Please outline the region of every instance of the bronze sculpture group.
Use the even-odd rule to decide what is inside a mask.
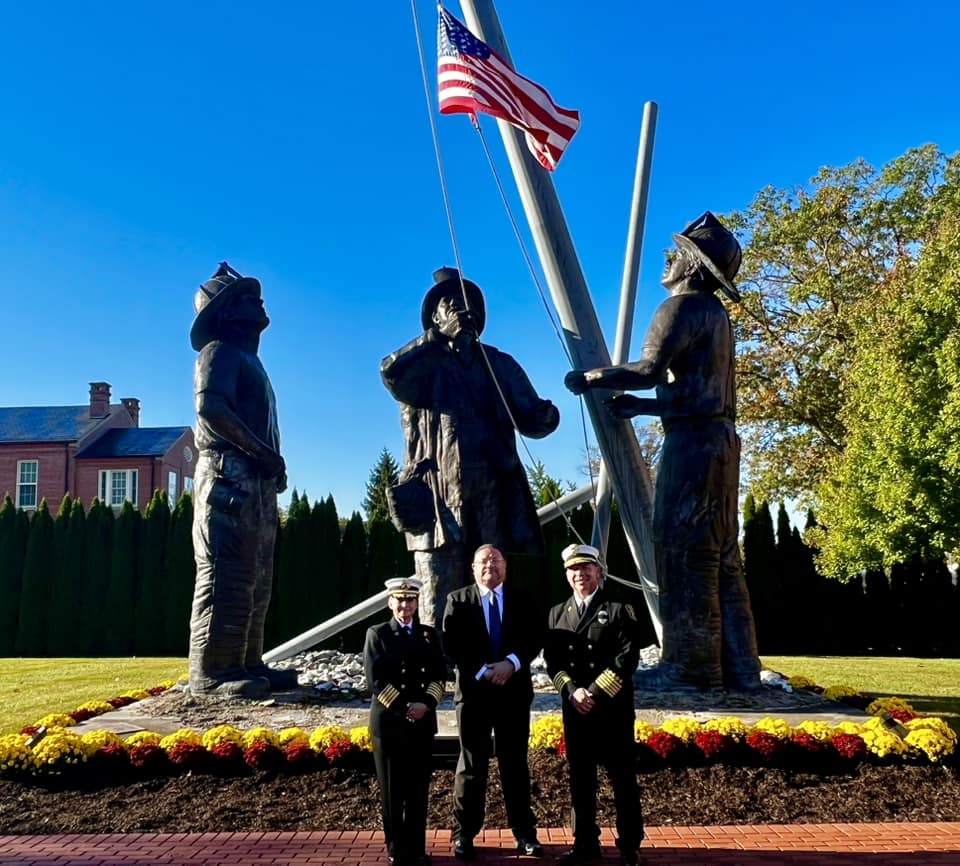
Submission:
[[[559,426],[559,410],[539,396],[514,358],[480,341],[487,314],[481,289],[452,268],[440,268],[421,305],[422,334],[381,361],[382,382],[399,404],[405,453],[399,482],[387,491],[391,514],[415,557],[416,576],[397,583],[390,595],[391,622],[367,633],[366,674],[374,692],[371,720],[390,858],[400,866],[424,862],[422,826],[430,775],[410,758],[430,750],[447,664],[456,665],[461,754],[457,777],[455,856],[472,860],[472,839],[482,824],[490,733],[513,755],[501,777],[519,851],[541,853],[530,809],[525,746],[529,720],[529,660],[538,629],[518,630],[516,615],[529,604],[503,587],[507,555],[543,553],[542,536],[514,436],[545,437]],[[738,548],[739,439],[735,427],[734,339],[729,318],[715,291],[739,301],[735,282],[742,252],[734,236],[708,211],[680,234],[661,281],[671,295],[657,308],[638,362],[569,373],[564,384],[577,395],[590,388],[657,391],[652,399],[617,393],[603,400],[616,417],[660,416],[666,434],[656,482],[653,522],[663,633],[661,665],[651,677],[660,688],[754,689],[760,681],[753,621]],[[263,663],[263,627],[270,596],[279,493],[286,487],[286,467],[280,452],[275,395],[256,351],[267,324],[259,282],[224,265],[197,292],[191,341],[198,354],[195,376],[197,463],[194,540],[197,574],[191,622],[189,686],[199,696],[255,698],[296,685],[296,672],[271,669]],[[635,778],[620,772],[614,753],[632,744],[632,675],[637,662],[633,608],[607,600],[602,591],[600,552],[584,544],[564,552],[564,568],[574,596],[551,612],[545,647],[548,668],[563,698],[576,842],[565,863],[589,863],[597,853],[595,810],[596,767],[602,762],[614,776],[622,863],[634,864],[642,833]],[[437,640],[442,625],[446,661]]]

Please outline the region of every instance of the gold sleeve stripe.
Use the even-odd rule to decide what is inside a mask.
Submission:
[[[609,669],[605,669],[596,679],[597,684],[608,696],[613,697],[622,689],[622,682],[618,676]]]
[[[560,671],[553,677],[553,683],[556,690],[562,693],[564,687],[573,681],[571,677],[564,671]]]
[[[431,682],[426,690],[427,694],[435,699],[438,704],[441,700],[444,692],[444,686],[438,682]]]
[[[385,707],[389,708],[394,701],[399,697],[400,693],[394,686],[388,684],[377,697],[377,700]]]

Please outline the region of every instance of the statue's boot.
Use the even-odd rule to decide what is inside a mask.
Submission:
[[[273,669],[262,662],[248,667],[247,671],[248,675],[268,679],[271,691],[282,691],[296,689],[299,685],[299,672],[293,668]]]
[[[260,699],[267,697],[270,691],[270,683],[268,678],[250,675],[246,670],[236,670],[223,672],[216,675],[191,675],[189,685],[191,693],[200,697]]]

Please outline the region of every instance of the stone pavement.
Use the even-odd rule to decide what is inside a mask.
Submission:
[[[701,827],[649,827],[641,861],[648,866],[912,866],[958,866],[960,862],[960,824],[904,823],[896,824],[827,824]],[[0,836],[0,866],[91,866],[95,864],[161,866],[267,866],[334,866],[371,866],[386,863],[381,833],[368,831],[254,833],[63,835],[37,836]],[[540,830],[546,856],[540,860],[515,855],[509,830],[487,830],[476,840],[479,852],[476,866],[511,866],[553,863],[572,843],[568,829]],[[429,832],[427,845],[435,866],[452,866],[449,830]],[[604,865],[618,863],[612,831],[603,830]]]

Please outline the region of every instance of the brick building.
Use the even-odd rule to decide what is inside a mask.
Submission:
[[[140,402],[135,398],[124,398],[112,405],[109,382],[90,383],[90,399],[87,405],[69,406],[0,408],[0,496],[8,492],[17,506],[33,510],[44,497],[54,509],[67,492],[88,506],[95,496],[117,508],[128,500],[144,510],[155,489],[166,490],[174,503],[184,490],[192,491],[195,448],[191,427],[139,428]]]

